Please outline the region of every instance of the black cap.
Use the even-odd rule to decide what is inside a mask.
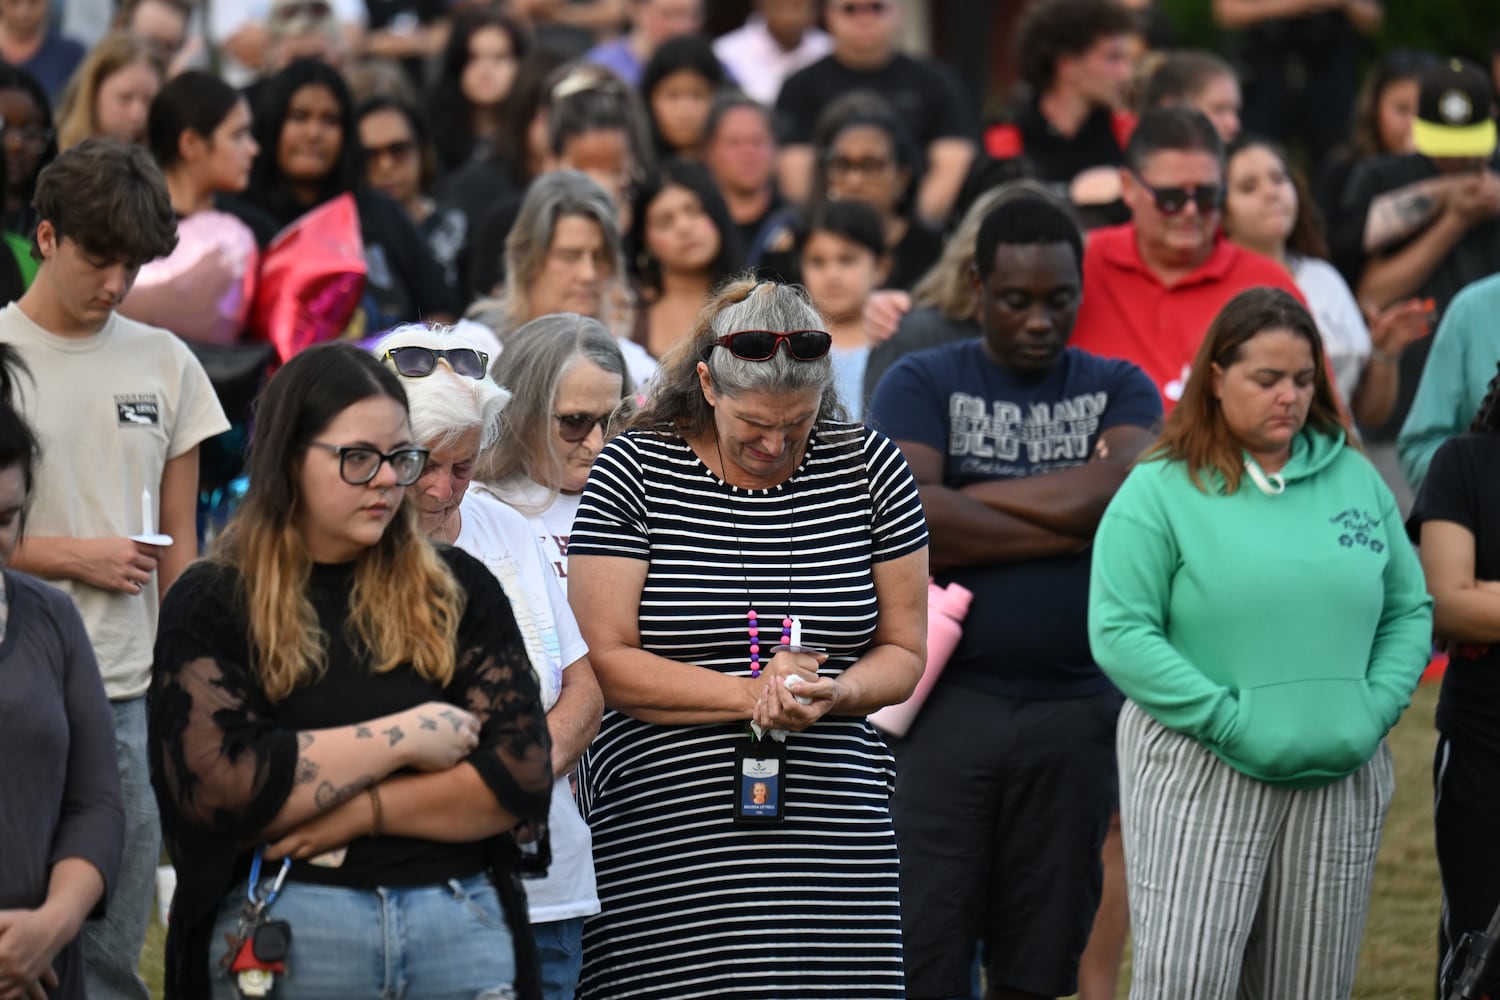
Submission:
[[[1490,78],[1479,66],[1465,60],[1452,57],[1424,71],[1419,77],[1420,94],[1416,118],[1413,123],[1413,137],[1417,150],[1430,158],[1458,158],[1489,157],[1496,148],[1495,100]]]

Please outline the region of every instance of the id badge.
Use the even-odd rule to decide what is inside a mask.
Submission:
[[[786,775],[786,743],[768,737],[739,743],[736,747],[734,777],[734,815],[736,823],[757,824],[772,824],[781,822],[784,817],[784,799]]]

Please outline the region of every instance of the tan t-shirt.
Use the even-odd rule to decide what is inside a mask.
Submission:
[[[98,334],[84,339],[54,336],[31,321],[15,303],[0,311],[0,342],[12,343],[29,368],[31,378],[19,377],[23,413],[37,433],[42,453],[25,531],[31,537],[102,537],[135,535],[142,531],[142,491],[151,490],[154,521],[159,525],[161,480],[166,463],[229,427],[207,375],[188,347],[170,332],[114,315]],[[140,594],[106,592],[73,580],[54,580],[73,600],[83,617],[110,699],[119,700],[143,695],[149,687],[159,596],[155,574]]]

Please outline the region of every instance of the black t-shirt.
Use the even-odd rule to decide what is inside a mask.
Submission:
[[[526,193],[524,189],[503,194],[479,219],[477,225],[470,229],[466,254],[468,263],[469,294],[471,298],[483,298],[493,295],[506,276],[505,246],[510,232],[516,221]]]
[[[360,188],[355,192],[367,267],[366,289],[360,305],[366,317],[366,331],[372,335],[403,322],[420,322],[435,314],[458,315],[462,312],[458,295],[449,285],[420,230],[398,205],[382,192]]]
[[[1432,321],[1437,324],[1451,299],[1466,285],[1500,271],[1500,219],[1489,219],[1470,228],[1414,293],[1416,297],[1433,299],[1437,307]],[[1351,218],[1357,221],[1357,229],[1362,235],[1371,202],[1377,196],[1438,175],[1439,171],[1428,157],[1415,154],[1381,157],[1361,164],[1356,168],[1346,193]],[[1416,341],[1403,351],[1400,362],[1400,387],[1396,406],[1390,419],[1383,425],[1370,431],[1370,440],[1389,441],[1395,439],[1409,411],[1433,340],[1429,336]],[[1489,170],[1500,171],[1500,151],[1490,159]],[[1398,252],[1418,237],[1420,233],[1389,250],[1387,254]]]
[[[900,242],[892,250],[892,264],[890,273],[883,287],[891,289],[910,291],[937,261],[944,249],[941,232],[917,221],[912,221]]]
[[[854,70],[843,65],[830,55],[787,78],[775,103],[779,140],[786,145],[811,145],[817,120],[828,104],[845,93],[857,90],[872,90],[890,101],[914,140],[924,149],[936,140],[946,138],[974,139],[975,121],[969,99],[954,74],[944,66],[898,53],[885,67],[874,71]]]
[[[1043,181],[1062,186],[1061,193],[1067,198],[1067,185],[1083,171],[1102,166],[1118,167],[1125,164],[1125,155],[1116,131],[1114,115],[1109,108],[1097,108],[1086,118],[1076,134],[1070,137],[1059,132],[1042,114],[1035,100],[1025,105],[1016,116],[1015,124],[1021,134],[1025,155],[1038,170]]]
[[[1463,434],[1444,443],[1434,456],[1406,525],[1413,542],[1419,542],[1422,523],[1429,521],[1451,521],[1469,530],[1474,536],[1475,579],[1500,581],[1500,434]],[[1459,644],[1450,650],[1450,660],[1442,685],[1437,711],[1437,726],[1442,733],[1484,743],[1492,753],[1500,753],[1500,644]]]

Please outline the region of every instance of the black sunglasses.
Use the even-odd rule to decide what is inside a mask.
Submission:
[[[613,412],[606,412],[599,414],[578,413],[553,414],[559,425],[559,434],[565,442],[572,444],[581,443],[591,435],[595,426],[599,427],[602,433],[607,433],[608,422]]]
[[[341,446],[319,441],[310,441],[310,445],[325,449],[337,455],[340,461],[340,477],[349,485],[365,485],[374,479],[383,463],[389,462],[400,486],[410,486],[419,479],[424,469],[429,453],[428,449],[415,447],[399,449],[390,453],[383,453],[367,446]]]
[[[1189,188],[1181,186],[1153,187],[1137,174],[1136,179],[1143,189],[1152,195],[1156,209],[1164,215],[1175,215],[1185,210],[1189,202],[1195,205],[1201,216],[1222,208],[1226,193],[1224,185],[1201,185]]]
[[[789,354],[793,359],[801,361],[813,361],[825,357],[831,348],[832,337],[828,332],[819,330],[801,330],[785,332],[758,330],[744,330],[722,336],[711,342],[716,346],[727,348],[734,357],[749,361],[766,361],[772,358],[784,341]]]
[[[470,348],[435,349],[426,347],[410,346],[392,348],[385,353],[381,360],[392,360],[399,374],[408,377],[425,377],[433,372],[439,359],[445,359],[456,374],[477,379],[485,378],[489,358],[487,353]]]

